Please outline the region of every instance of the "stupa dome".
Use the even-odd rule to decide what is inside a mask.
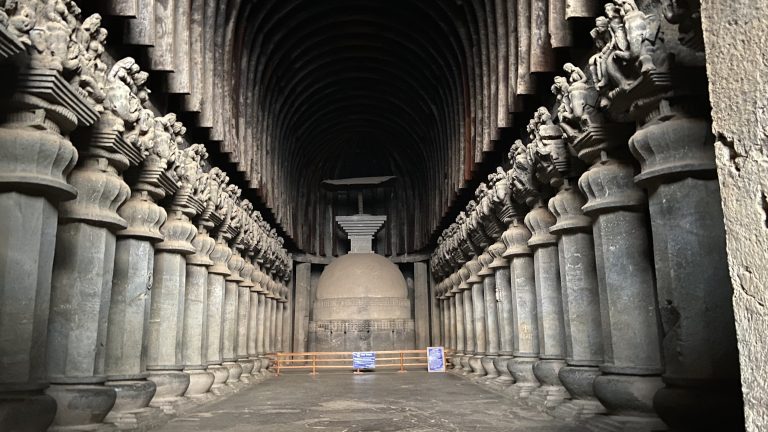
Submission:
[[[410,307],[406,282],[398,267],[385,257],[372,253],[350,253],[336,259],[324,269],[319,281],[316,295],[315,320],[354,319],[410,319]]]

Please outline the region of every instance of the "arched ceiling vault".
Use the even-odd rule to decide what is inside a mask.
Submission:
[[[398,177],[391,215],[403,229],[390,235],[399,239],[391,253],[407,253],[425,248],[457,197],[499,137],[500,129],[511,125],[511,112],[518,108],[518,82],[530,72],[517,52],[536,52],[531,58],[551,55],[552,47],[542,45],[525,30],[537,11],[561,0],[108,0],[94,3],[93,8],[125,21],[124,42],[146,48],[149,69],[168,72],[165,92],[179,97],[181,111],[195,113],[193,129],[204,132],[208,142],[226,156],[273,215],[285,234],[304,252],[328,254],[317,228],[329,226],[325,209],[329,194],[320,189],[320,181],[347,172],[358,172],[343,164],[360,163],[360,158],[347,157],[352,150],[376,159],[370,165]],[[565,16],[550,16],[550,22],[566,22]],[[591,0],[573,0],[582,3],[597,3]]]

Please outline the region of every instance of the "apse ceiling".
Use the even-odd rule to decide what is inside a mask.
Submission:
[[[220,150],[242,175],[245,183],[271,211],[277,223],[301,252],[329,254],[323,238],[334,213],[325,211],[333,195],[321,189],[321,180],[347,177],[392,175],[399,179],[390,196],[390,219],[400,232],[391,235],[395,241],[390,253],[401,254],[425,249],[462,188],[509,121],[516,94],[518,68],[527,66],[528,60],[517,62],[518,45],[545,57],[553,50],[546,39],[547,50],[535,49],[537,31],[546,33],[547,0],[522,1],[486,0],[111,0],[96,7],[108,15],[126,18],[124,41],[135,46],[147,46],[149,69],[168,72],[164,91],[180,98],[178,110],[194,114],[190,129],[205,130],[205,139]],[[521,83],[525,84],[529,72],[525,69]]]

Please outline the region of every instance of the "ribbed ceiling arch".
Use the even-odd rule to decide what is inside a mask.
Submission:
[[[512,45],[529,43],[526,35],[518,38],[515,27],[526,8],[523,3],[498,0],[81,0],[107,15],[125,19],[124,42],[146,52],[148,70],[163,72],[157,99],[165,104],[162,94],[179,95],[168,99],[169,108],[180,111],[192,132],[235,170],[254,201],[260,201],[270,212],[276,225],[300,251],[323,255],[337,252],[327,231],[333,230],[333,193],[321,189],[321,180],[366,171],[345,165],[364,163],[364,157],[346,157],[350,150],[376,158],[370,165],[378,173],[399,177],[392,191],[375,195],[389,201],[387,212],[387,253],[402,254],[426,249],[456,199],[499,137],[499,128],[508,127],[514,100],[518,57],[512,53]],[[547,0],[528,0],[546,7]]]

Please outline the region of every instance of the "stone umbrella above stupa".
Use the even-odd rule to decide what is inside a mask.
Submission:
[[[335,190],[358,189],[358,214],[349,216],[337,216],[336,221],[348,235],[351,245],[349,253],[334,260],[325,268],[319,280],[313,307],[313,319],[310,323],[310,351],[363,351],[405,349],[412,349],[415,343],[414,326],[406,282],[398,267],[384,256],[374,253],[372,245],[374,236],[386,222],[386,216],[365,214],[362,199],[362,189],[381,187],[391,183],[395,177],[365,177],[361,178],[323,181],[325,186]]]

